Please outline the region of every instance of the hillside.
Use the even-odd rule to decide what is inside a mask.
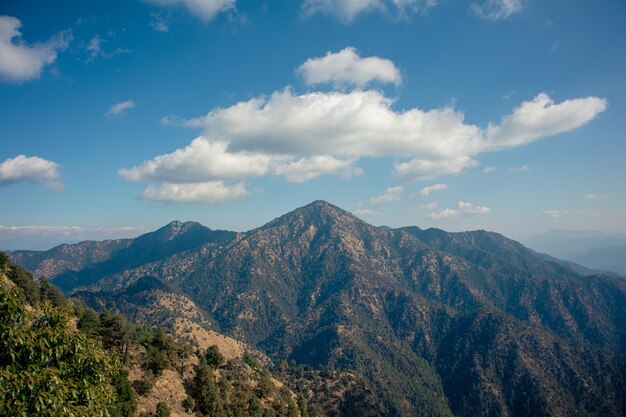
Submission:
[[[195,350],[181,338],[172,337],[158,327],[135,326],[120,315],[104,310],[98,314],[73,300],[66,300],[57,289],[45,281],[37,282],[27,271],[13,264],[0,251],[0,392],[0,414],[4,416],[32,415],[56,417],[69,415],[125,417],[204,416],[227,417],[323,417],[323,410],[309,404],[304,396],[298,395],[271,373],[271,364],[260,354],[231,339],[213,332],[208,339],[196,344]],[[306,378],[285,375],[293,384]]]
[[[553,261],[501,235],[484,231],[457,233],[411,227],[396,229],[375,227],[326,202],[316,201],[248,232],[238,234],[223,232],[219,240],[210,231],[192,245],[185,245],[183,237],[171,239],[170,249],[162,252],[140,242],[153,240],[153,233],[137,238],[126,248],[112,253],[109,258],[49,278],[95,307],[112,307],[132,317],[146,316],[145,311],[156,311],[163,295],[195,305],[192,321],[210,330],[224,333],[256,348],[275,361],[286,360],[310,366],[312,370],[335,369],[355,376],[356,384],[346,384],[345,398],[360,398],[372,415],[423,416],[621,416],[626,414],[626,321],[626,280],[602,275],[582,276],[562,262]],[[155,321],[170,322],[180,309],[176,308],[156,315]],[[334,408],[337,415],[350,416],[350,408]],[[155,287],[147,293],[142,295],[145,286]]]

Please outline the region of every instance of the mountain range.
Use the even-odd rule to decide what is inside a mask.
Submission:
[[[9,254],[12,260],[38,275],[45,275],[56,285],[95,308],[112,308],[142,322],[174,325],[181,316],[187,320],[184,326],[196,325],[211,332],[219,332],[258,349],[272,359],[292,361],[319,369],[335,369],[355,375],[359,392],[343,394],[344,404],[328,415],[361,415],[364,409],[374,416],[626,416],[626,280],[614,276],[581,274],[573,265],[538,253],[499,234],[483,231],[451,233],[436,229],[374,227],[328,202],[316,201],[280,217],[259,228],[242,233],[212,230],[194,222],[173,222],[157,231],[132,239],[62,245],[47,251],[16,251]]]
[[[590,268],[615,275],[626,276],[626,235],[622,233],[611,233],[596,231],[557,229],[542,234],[525,238],[522,242],[529,247],[552,256]]]

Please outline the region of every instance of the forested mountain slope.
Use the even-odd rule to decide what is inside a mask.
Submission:
[[[501,235],[483,231],[456,233],[413,227],[397,229],[375,227],[326,202],[316,201],[246,233],[206,232],[192,244],[183,244],[184,237],[171,239],[170,250],[160,251],[135,239],[128,248],[75,271],[50,277],[69,291],[80,286],[79,295],[90,303],[107,303],[131,314],[141,314],[141,297],[128,297],[140,285],[158,285],[158,291],[184,297],[194,304],[210,328],[240,339],[276,360],[292,360],[320,369],[328,367],[349,372],[361,380],[360,393],[366,393],[374,414],[400,416],[621,416],[626,414],[626,319],[626,280],[602,275],[583,277],[561,262],[554,262]]]

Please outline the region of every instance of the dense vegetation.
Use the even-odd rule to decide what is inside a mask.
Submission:
[[[192,374],[186,381],[189,396],[182,404],[184,408],[198,416],[225,417],[316,417],[322,415],[285,388],[279,388],[267,368],[250,356],[226,361],[217,346],[211,346],[203,352],[193,350],[189,344],[166,333],[163,328],[151,329],[135,325],[119,314],[104,310],[99,313],[83,306],[75,300],[66,301],[58,289],[43,279],[38,282],[25,270],[10,263],[4,254],[0,252],[0,277],[6,277],[0,286],[0,393],[0,416],[24,416],[129,417],[135,415],[138,395],[145,396],[149,394],[155,381],[165,369],[175,370],[182,376]],[[139,417],[170,417],[172,408],[165,402],[157,403],[155,413],[142,412]],[[131,384],[127,367],[137,358],[144,377]],[[222,377],[215,377],[218,369]]]
[[[38,256],[34,268],[64,267],[64,272],[50,278],[69,289],[88,284],[75,293],[92,306],[112,306],[134,317],[145,317],[148,297],[158,298],[174,293],[185,297],[202,311],[209,326],[260,349],[278,363],[281,359],[311,366],[300,380],[295,371],[280,377],[308,403],[321,406],[327,415],[462,416],[601,416],[620,417],[626,414],[626,280],[608,276],[582,276],[565,264],[540,255],[499,234],[482,231],[451,233],[435,229],[374,227],[325,202],[316,201],[249,232],[217,237],[212,231],[192,223],[170,225],[127,244],[144,257],[129,263],[126,250],[112,251],[108,258],[85,266],[84,259],[69,263],[71,248]],[[326,385],[332,387],[326,395],[314,381],[325,370],[336,372]],[[32,254],[16,253],[25,265],[36,259]],[[213,372],[218,382],[228,364]],[[167,239],[167,253],[154,243]],[[186,242],[186,235],[199,237],[192,246]],[[227,395],[217,385],[220,398]]]
[[[13,416],[111,416],[128,417],[134,415],[134,395],[127,378],[127,373],[121,365],[118,357],[110,355],[98,340],[72,328],[71,321],[73,314],[72,305],[65,303],[60,293],[45,281],[37,284],[27,272],[8,263],[6,257],[0,253],[0,273],[10,278],[17,287],[8,290],[3,287],[0,293],[0,390],[3,394],[0,403],[0,415]]]

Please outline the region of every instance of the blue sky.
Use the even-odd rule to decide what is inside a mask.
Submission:
[[[451,230],[488,229],[518,238],[556,228],[626,231],[626,134],[626,5],[623,1],[451,0],[301,0],[251,1],[235,0],[63,1],[58,3],[26,1],[0,3],[0,249],[43,248],[65,241],[132,236],[161,226],[174,219],[198,221],[212,228],[247,230],[318,198],[332,202],[377,225],[435,227]]]

